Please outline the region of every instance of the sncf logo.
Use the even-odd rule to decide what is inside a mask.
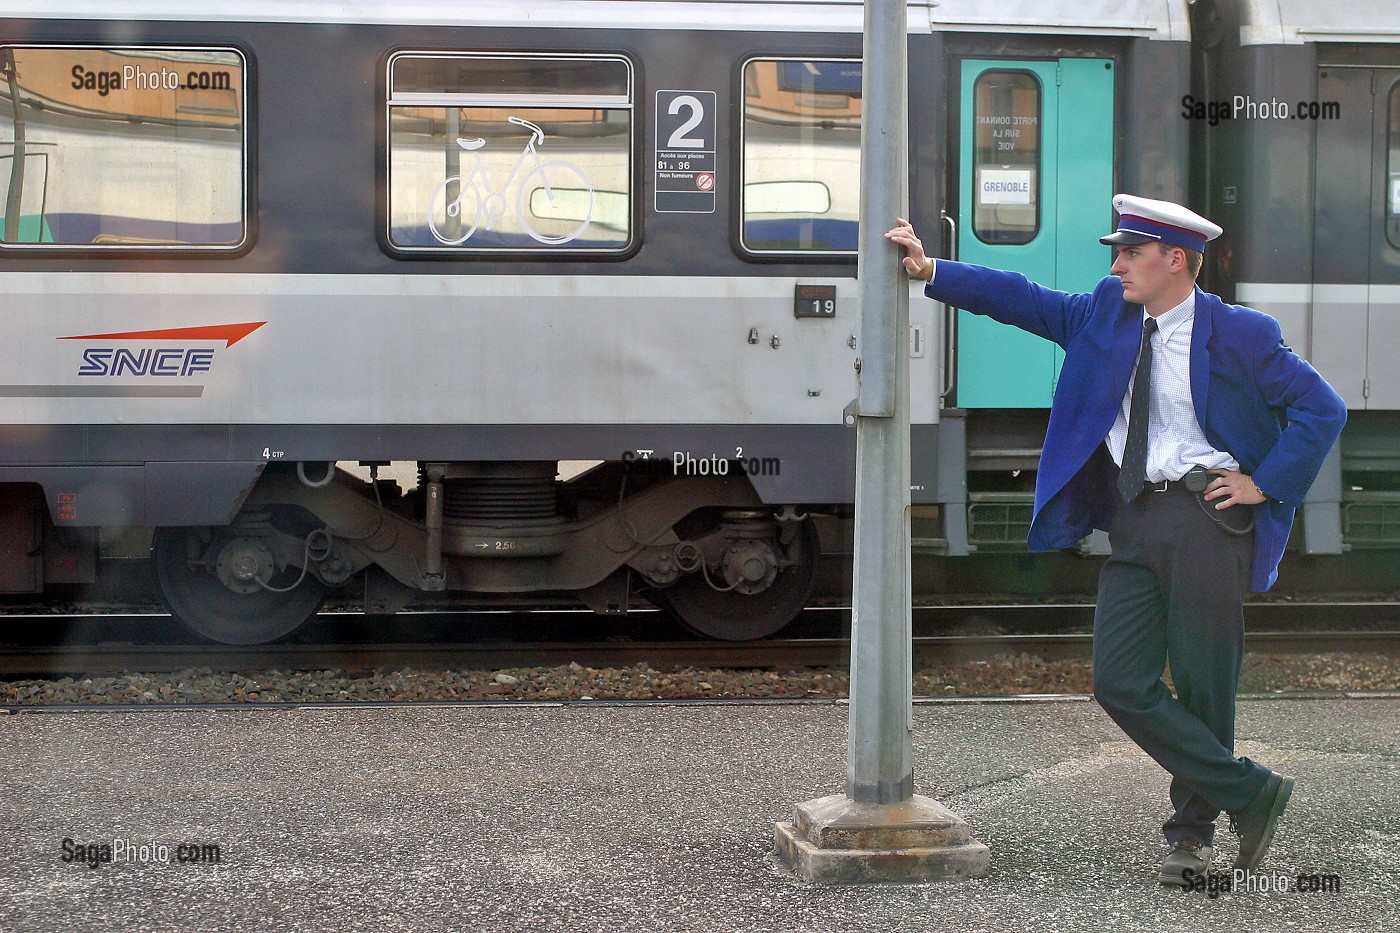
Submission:
[[[211,349],[147,348],[138,350],[116,347],[84,349],[77,376],[185,376],[210,371],[215,351]]]
[[[184,377],[210,371],[218,347],[198,346],[168,346],[170,342],[187,343],[224,342],[227,349],[262,326],[265,322],[243,323],[128,332],[67,336],[56,339],[96,342],[100,345],[83,349],[78,377],[129,376]],[[140,344],[168,344],[162,346]]]

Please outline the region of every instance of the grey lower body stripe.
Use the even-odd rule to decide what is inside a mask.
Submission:
[[[147,398],[201,398],[204,389],[202,385],[156,386],[67,385],[0,385],[0,397],[19,398],[82,398],[105,397]]]

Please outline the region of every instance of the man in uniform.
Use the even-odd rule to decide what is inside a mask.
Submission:
[[[1164,884],[1186,884],[1207,871],[1213,852],[1215,820],[1225,810],[1241,840],[1235,868],[1252,869],[1260,862],[1292,793],[1294,780],[1233,753],[1236,691],[1243,651],[1243,599],[1247,588],[1264,592],[1274,583],[1294,514],[1343,427],[1345,403],[1314,369],[1284,344],[1278,322],[1259,311],[1228,304],[1194,286],[1206,245],[1222,228],[1178,204],[1121,194],[1113,198],[1119,226],[1100,241],[1117,249],[1110,273],[1088,294],[1069,294],[1040,286],[1017,274],[928,257],[909,222],[902,220],[885,236],[905,249],[904,269],[928,282],[928,297],[1016,326],[1057,343],[1065,352],[1037,476],[1034,516],[1027,542],[1033,551],[1070,547],[1096,528],[1109,531],[1112,554],[1101,573],[1094,631],[1095,699],[1132,739],[1171,774],[1171,814],[1162,828],[1169,847],[1158,876]],[[1161,679],[1168,660],[1177,694],[1173,696]]]

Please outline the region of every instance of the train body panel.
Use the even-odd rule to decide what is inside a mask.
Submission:
[[[1289,345],[1311,360],[1344,397],[1352,414],[1348,426],[1304,507],[1300,544],[1308,554],[1400,546],[1400,293],[1400,201],[1392,197],[1400,169],[1400,15],[1393,4],[1373,1],[1349,7],[1344,16],[1314,0],[1276,2],[1211,3],[1198,6],[1193,85],[1193,191],[1227,232],[1207,259],[1206,287],[1278,317]]]
[[[1294,2],[1279,4],[1218,4],[1227,21],[1214,44],[1200,51],[1206,79],[1199,100],[1217,105],[1223,120],[1197,121],[1200,158],[1212,183],[1202,194],[1228,232],[1209,265],[1212,283],[1223,294],[1277,316],[1291,345],[1316,364],[1354,409],[1395,410],[1400,403],[1393,361],[1396,335],[1391,324],[1399,311],[1392,286],[1400,284],[1400,203],[1391,199],[1392,178],[1400,177],[1400,129],[1391,113],[1400,99],[1400,63],[1391,44],[1400,38],[1400,19],[1390,4],[1374,4],[1337,23],[1318,3]]]
[[[849,321],[793,317],[793,283],[782,278],[483,276],[165,274],[156,293],[149,276],[127,273],[16,273],[0,276],[0,286],[12,299],[0,361],[9,378],[9,421],[20,424],[144,423],[493,424],[836,424],[856,389]],[[830,289],[843,317],[855,304],[853,280],[802,276],[801,283]],[[925,353],[921,383],[932,385],[931,359]]]

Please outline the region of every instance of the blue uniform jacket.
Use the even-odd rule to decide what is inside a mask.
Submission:
[[[1020,328],[1055,342],[1065,351],[1037,477],[1033,520],[1027,541],[1032,551],[1070,547],[1093,529],[1108,529],[1119,499],[1115,491],[1117,469],[1105,444],[1132,374],[1140,337],[1142,305],[1125,303],[1119,278],[1107,276],[1088,294],[1068,294],[1032,283],[1022,275],[939,259],[934,279],[925,290],[929,297]],[[1346,421],[1346,404],[1312,367],[1283,343],[1281,330],[1274,318],[1252,309],[1228,304],[1197,288],[1190,358],[1190,384],[1196,416],[1206,438],[1217,449],[1230,453],[1273,500],[1256,507],[1251,590],[1262,592],[1273,586],[1295,513]]]

